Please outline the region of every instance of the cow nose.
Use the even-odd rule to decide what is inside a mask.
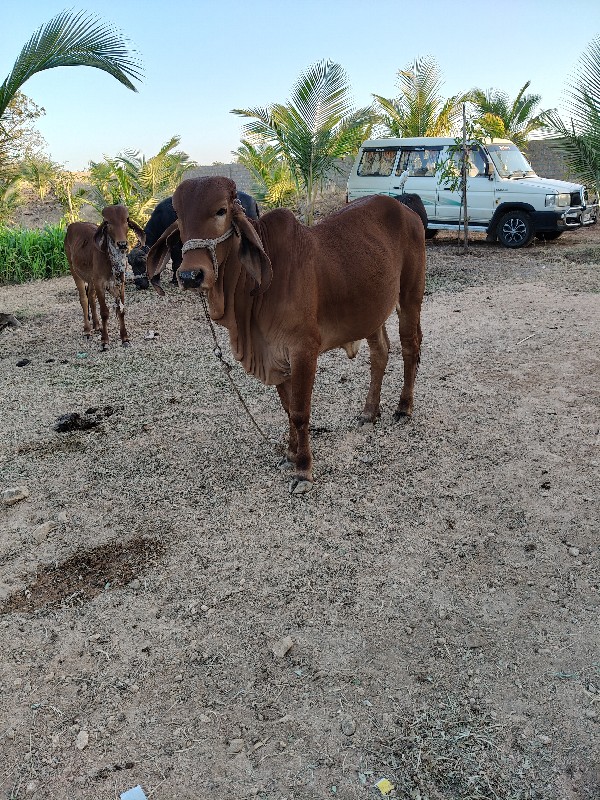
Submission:
[[[126,241],[119,241],[118,243],[117,241],[117,246],[120,251],[125,253],[128,249],[128,245]]]
[[[183,271],[179,270],[177,273],[177,277],[180,285],[185,289],[200,288],[204,279],[204,273],[200,270],[191,270]]]

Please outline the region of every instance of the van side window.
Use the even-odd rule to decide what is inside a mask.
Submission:
[[[357,170],[357,176],[375,176],[386,177],[391,175],[396,158],[398,148],[374,148],[364,150],[359,164]]]
[[[440,154],[440,149],[420,149],[403,150],[396,171],[396,175],[402,175],[405,171],[408,177],[434,177]]]
[[[468,155],[468,173],[469,177],[485,176],[486,172],[486,160],[480,148],[475,147],[469,148]],[[460,165],[462,158],[462,153],[458,151],[453,154],[453,159],[457,167],[457,173],[460,173]]]

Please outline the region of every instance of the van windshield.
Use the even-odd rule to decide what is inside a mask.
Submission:
[[[516,178],[528,177],[536,174],[525,157],[514,144],[488,144],[487,149],[498,173],[501,177]]]

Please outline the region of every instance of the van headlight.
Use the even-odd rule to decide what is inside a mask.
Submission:
[[[570,193],[558,193],[556,194],[547,194],[545,198],[545,205],[548,207],[557,207],[564,208],[570,206]]]

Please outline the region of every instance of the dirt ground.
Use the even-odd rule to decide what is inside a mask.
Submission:
[[[465,257],[447,235],[428,243],[428,288],[423,310],[424,342],[412,422],[392,425],[402,375],[396,320],[387,324],[392,344],[380,423],[359,430],[355,422],[368,385],[367,347],[352,362],[340,351],[322,356],[315,386],[312,423],[316,484],[312,494],[291,498],[276,464],[286,425],[275,393],[234,368],[234,379],[269,441],[264,442],[244,412],[212,353],[211,340],[197,299],[170,287],[166,299],[128,287],[126,314],[133,347],[121,349],[113,318],[109,351],[83,339],[81,314],[72,278],[0,288],[0,311],[16,315],[22,326],[0,332],[1,408],[0,605],[0,798],[110,799],[138,784],[151,799],[306,800],[396,797],[405,800],[596,800],[600,795],[599,513],[600,417],[600,226],[514,252],[477,240]]]

